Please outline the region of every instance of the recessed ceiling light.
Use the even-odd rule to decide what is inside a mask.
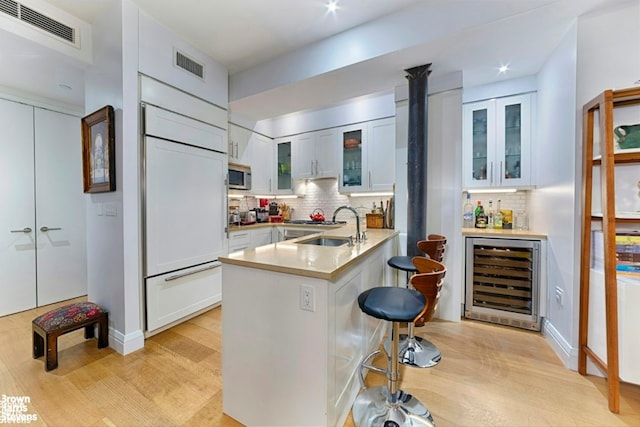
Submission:
[[[338,8],[337,4],[337,0],[330,0],[326,5],[327,8],[329,13],[335,13]]]
[[[501,74],[505,74],[509,69],[508,63],[507,65],[502,65],[498,68],[498,72]]]

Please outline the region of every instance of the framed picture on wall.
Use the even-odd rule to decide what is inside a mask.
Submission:
[[[82,148],[83,170],[83,187],[85,193],[111,192],[116,190],[115,167],[115,141],[114,110],[112,106],[105,106],[82,119]]]

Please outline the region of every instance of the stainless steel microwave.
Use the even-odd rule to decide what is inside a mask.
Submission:
[[[251,171],[250,167],[243,165],[229,163],[228,168],[228,175],[229,189],[247,190],[251,190]]]

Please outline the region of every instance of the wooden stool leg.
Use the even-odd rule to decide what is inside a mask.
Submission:
[[[108,347],[108,313],[103,313],[105,314],[101,315],[98,321],[98,348],[103,348]]]
[[[84,338],[87,339],[91,339],[95,337],[95,324],[97,323],[93,323],[90,325],[88,325],[84,327]]]
[[[33,358],[36,359],[42,356],[44,356],[45,352],[44,345],[44,340],[42,336],[37,332],[33,329]]]
[[[47,349],[46,356],[46,370],[49,371],[58,368],[58,362],[57,341],[58,335],[54,334],[46,334],[46,345]]]

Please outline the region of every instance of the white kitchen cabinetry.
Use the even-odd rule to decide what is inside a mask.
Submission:
[[[275,140],[275,165],[276,167],[273,175],[275,184],[274,187],[274,193],[279,194],[290,194],[293,192],[292,171],[292,138],[281,138]]]
[[[153,331],[186,317],[191,316],[220,302],[222,298],[221,285],[221,264],[216,261],[211,263],[190,268],[175,272],[153,277],[146,280],[147,317],[147,330]]]
[[[82,180],[79,118],[14,102],[0,99],[0,170],[0,198],[6,208],[0,212],[0,224],[4,225],[0,233],[0,281],[3,287],[3,296],[0,300],[0,316],[56,302],[86,294],[87,279],[85,210]]]
[[[255,248],[272,243],[272,227],[265,227],[251,230],[251,247]]]
[[[235,231],[229,233],[229,237],[228,252],[230,253],[242,250],[247,249],[251,246],[251,237],[250,230],[243,230],[241,231]]]
[[[532,170],[532,136],[535,118],[535,93],[519,95],[465,104],[463,108],[463,188],[495,188],[506,187],[527,188],[534,185]]]
[[[228,148],[228,159],[229,163],[235,163],[250,166],[251,164],[251,155],[250,142],[252,135],[251,131],[233,124],[229,123]]]
[[[234,231],[229,233],[229,239],[228,252],[230,253],[242,250],[254,248],[272,243],[273,239],[273,234],[272,227],[264,227],[249,230],[249,229]]]
[[[359,124],[342,127],[338,131],[340,146],[338,150],[338,158],[340,167],[339,184],[340,191],[345,192],[391,191],[395,180],[395,118],[387,118]]]
[[[325,130],[302,134],[297,136],[293,145],[293,173],[294,179],[307,179],[333,177],[338,176],[338,165],[336,157],[337,143],[337,129],[327,129]]]
[[[252,133],[249,145],[251,152],[252,159],[251,163],[252,175],[252,187],[251,192],[254,194],[271,194],[274,192],[273,167],[273,140],[256,133]]]
[[[359,390],[358,368],[362,358],[381,343],[387,323],[364,314],[358,307],[357,298],[361,292],[385,282],[388,270],[385,260],[393,254],[393,241],[389,240],[346,267],[335,279],[322,279],[223,263],[225,306],[223,313],[223,378],[225,385],[223,393],[224,412],[245,425],[286,425],[343,426]],[[313,311],[300,308],[300,294],[303,287],[311,290],[314,297]],[[302,337],[297,345],[290,346],[297,337]],[[269,375],[255,375],[254,372],[269,372]],[[251,339],[243,332],[251,330]],[[277,377],[277,391],[272,387]]]

